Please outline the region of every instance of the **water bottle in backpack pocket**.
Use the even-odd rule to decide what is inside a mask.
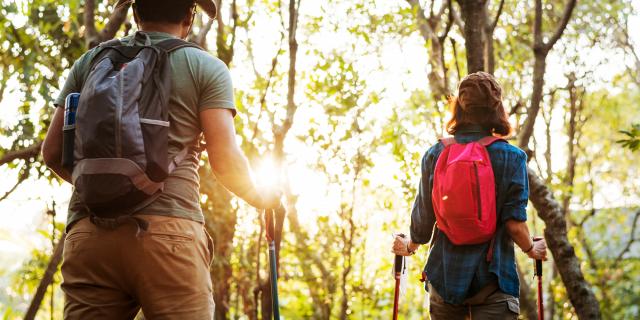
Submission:
[[[70,93],[65,99],[64,122],[63,128],[62,155],[61,163],[64,168],[71,171],[74,163],[74,150],[75,128],[76,114],[79,102],[80,93]]]

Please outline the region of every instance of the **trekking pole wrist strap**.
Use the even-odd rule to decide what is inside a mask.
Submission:
[[[531,252],[534,247],[534,243],[532,242],[530,247],[526,250],[523,250],[524,253],[528,253]]]
[[[414,255],[416,251],[414,250],[412,251],[411,249],[410,251],[409,244],[411,241],[408,241],[406,245],[406,249],[407,251],[410,255]]]

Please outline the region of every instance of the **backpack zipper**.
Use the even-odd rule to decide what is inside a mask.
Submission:
[[[474,169],[476,180],[477,200],[478,212],[477,211],[478,216],[478,220],[482,220],[481,214],[482,206],[481,198],[479,181],[479,177],[477,163],[476,161],[473,162],[474,166]]]
[[[116,104],[115,121],[114,119],[115,129],[115,147],[116,157],[120,158],[122,157],[121,142],[121,122],[123,103],[124,81],[124,75],[123,77],[124,70],[122,69],[120,70],[119,89],[119,103]]]

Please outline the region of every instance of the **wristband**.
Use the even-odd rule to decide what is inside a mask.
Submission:
[[[533,241],[530,247],[530,248],[525,251],[522,252],[527,253],[528,253],[534,248],[534,244]]]
[[[409,248],[409,242],[407,242],[406,249],[407,251],[410,255],[414,255],[415,253],[415,251],[411,251]]]

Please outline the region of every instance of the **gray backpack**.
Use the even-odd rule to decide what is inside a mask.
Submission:
[[[142,32],[137,32],[126,45],[116,39],[101,44],[95,57],[91,63],[91,69],[83,85],[77,110],[75,128],[74,161],[72,179],[77,195],[91,214],[91,219],[95,224],[114,227],[131,218],[134,210],[141,208],[155,199],[163,191],[164,181],[180,162],[194,150],[185,147],[171,160],[168,155],[168,140],[169,126],[168,105],[171,88],[171,71],[168,55],[173,51],[187,47],[198,47],[194,44],[178,39],[171,39],[152,45],[149,36]],[[135,39],[145,40],[145,45],[135,45]],[[146,230],[146,223],[136,219],[142,228]]]

